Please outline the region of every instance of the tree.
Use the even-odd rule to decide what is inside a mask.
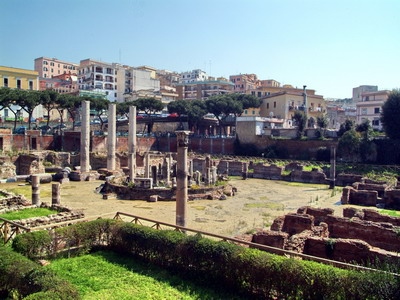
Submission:
[[[297,127],[297,137],[300,138],[304,135],[304,131],[306,124],[306,114],[302,111],[296,110],[293,116],[293,118],[294,122]]]
[[[260,107],[262,102],[261,99],[255,96],[247,94],[232,94],[231,97],[236,98],[236,100],[242,103],[242,108],[243,110],[251,108],[258,108]]]
[[[358,133],[353,129],[346,131],[339,140],[338,147],[338,154],[347,161],[351,161],[355,162],[358,161],[359,154],[361,141],[360,134]]]
[[[391,139],[400,139],[400,129],[399,131],[400,125],[400,89],[395,89],[390,93],[388,98],[382,107],[381,118],[382,125],[385,132],[387,136]]]
[[[318,116],[317,117],[317,124],[318,128],[319,128],[317,132],[319,132],[319,137],[323,138],[325,134],[325,131],[327,127],[329,122],[326,116],[327,115],[320,115]]]
[[[96,115],[99,119],[101,128],[103,129],[104,122],[105,120],[100,116],[102,116],[104,112],[108,110],[108,106],[110,102],[109,100],[100,98],[88,98],[85,100],[89,100],[90,102],[90,108],[96,111]],[[84,99],[85,98],[81,99],[84,100]]]
[[[34,109],[40,104],[40,92],[36,91],[21,91],[20,98],[20,104],[19,104],[23,110],[25,110],[28,114],[28,129],[31,129],[31,122]]]
[[[178,114],[179,120],[179,128],[183,128],[181,115],[188,115],[190,108],[190,101],[188,100],[176,100],[176,101],[169,102],[167,106],[169,114],[170,113],[174,113]]]
[[[0,89],[0,99],[2,108],[6,107],[13,113],[14,117],[14,125],[13,129],[16,130],[17,121],[18,115],[18,109],[15,108],[21,105],[19,104],[22,102],[23,94],[21,90],[15,89],[11,89],[4,87]]]
[[[346,119],[344,123],[341,124],[339,129],[337,133],[338,136],[340,137],[346,132],[350,130],[354,129],[355,125],[355,122],[353,120],[347,119]]]
[[[243,111],[243,107],[242,103],[233,98],[229,95],[218,95],[210,97],[206,102],[206,105],[208,112],[213,113],[219,122],[220,130],[221,135],[221,128],[223,129],[225,136],[226,134],[225,121],[228,116],[232,114],[236,116],[241,114]]]
[[[42,105],[47,111],[48,118],[47,119],[47,126],[49,126],[50,119],[50,115],[51,111],[52,110],[56,107],[57,103],[57,98],[58,100],[59,93],[53,90],[46,90],[40,92],[40,100],[39,100]]]
[[[134,106],[134,102],[132,101],[128,101],[126,102],[118,102],[116,105],[116,111],[117,115],[129,117],[129,108],[130,106]]]
[[[148,133],[151,133],[153,126],[154,122],[152,116],[153,115],[158,112],[163,110],[164,106],[164,105],[161,101],[156,99],[152,97],[147,97],[149,98],[140,98],[134,101],[133,101],[135,105],[139,111],[143,111],[148,117],[147,128]]]
[[[199,123],[207,113],[207,109],[206,104],[203,100],[194,100],[190,102],[188,114],[188,125],[191,130],[196,130],[198,126]]]

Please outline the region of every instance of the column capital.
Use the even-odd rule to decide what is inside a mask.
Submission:
[[[176,135],[177,135],[177,139],[178,147],[188,147],[189,141],[189,134],[192,132],[188,131],[175,131]]]

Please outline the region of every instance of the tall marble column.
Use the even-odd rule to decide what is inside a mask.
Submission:
[[[81,173],[89,172],[90,170],[90,134],[90,101],[82,101],[82,116],[81,129],[80,152],[80,169]]]
[[[136,176],[136,152],[137,146],[136,125],[136,106],[130,106],[129,109],[129,116],[128,149],[128,155],[129,173],[129,177],[132,182]]]
[[[115,153],[116,149],[116,104],[114,103],[110,103],[108,109],[108,129],[107,134],[108,132],[107,139],[107,169],[112,171],[116,169],[116,163],[115,165],[116,155]]]
[[[177,177],[176,200],[176,225],[186,227],[186,214],[187,210],[188,188],[188,166],[187,155],[189,140],[189,131],[176,131],[177,139]]]

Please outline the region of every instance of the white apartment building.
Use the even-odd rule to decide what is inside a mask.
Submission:
[[[187,83],[201,81],[206,81],[210,78],[209,77],[206,72],[203,71],[199,69],[196,69],[194,70],[181,73],[180,72],[180,76],[179,83]]]
[[[151,97],[160,98],[160,80],[155,78],[155,73],[151,70],[141,67],[137,68],[123,65],[125,66],[117,66],[117,77],[119,84],[117,90],[117,98],[119,102],[124,101],[132,101],[142,97]]]
[[[80,60],[80,65],[78,69],[78,81],[79,89],[81,90],[97,92],[101,93],[105,93],[106,97],[109,101],[114,102],[117,100],[117,87],[118,89],[117,80],[117,73],[118,65],[114,63],[108,63],[97,61],[90,59]],[[123,81],[121,83],[123,86]]]
[[[359,124],[363,123],[365,120],[369,120],[373,128],[377,130],[382,130],[382,125],[380,119],[382,107],[385,102],[388,98],[390,91],[386,90],[371,92],[366,92],[362,93],[361,101],[356,104],[356,123]]]
[[[54,76],[58,76],[64,74],[68,74],[75,75],[77,74],[79,65],[75,63],[68,62],[59,60],[57,58],[39,57],[34,60],[34,70],[39,73],[39,77],[44,78],[53,78]]]

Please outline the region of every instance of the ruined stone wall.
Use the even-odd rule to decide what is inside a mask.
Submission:
[[[228,176],[242,176],[243,172],[247,172],[248,170],[248,163],[244,162],[237,161],[231,160],[220,160],[217,166],[217,170],[218,174],[224,174],[228,171]]]
[[[342,205],[343,204],[352,204],[356,205],[373,206],[375,207],[377,205],[378,197],[378,191],[358,190],[352,187],[348,186],[344,188],[343,188],[341,200]]]
[[[327,184],[327,180],[326,176],[323,172],[319,171],[297,171],[295,170],[291,172],[290,176],[290,180],[296,182],[308,183]]]
[[[341,187],[347,186],[351,186],[353,183],[362,181],[363,177],[362,175],[350,174],[338,174],[336,177],[335,184],[338,186],[343,186]]]
[[[253,170],[254,170],[253,174],[253,178],[257,178],[274,180],[278,180],[282,179],[282,167],[279,167],[275,165],[271,165],[267,166],[260,163],[253,165]]]

